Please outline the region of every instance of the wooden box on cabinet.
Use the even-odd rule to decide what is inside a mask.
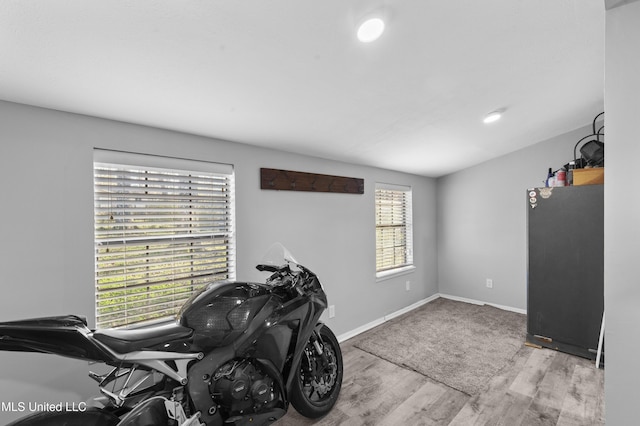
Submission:
[[[573,170],[573,185],[577,186],[584,185],[604,184],[604,168],[585,168],[583,169],[577,169]]]

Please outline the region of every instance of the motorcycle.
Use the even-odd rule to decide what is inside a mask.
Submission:
[[[277,245],[270,249],[267,262],[256,265],[257,270],[271,273],[264,283],[216,281],[192,296],[179,311],[175,322],[138,329],[89,329],[86,319],[75,315],[30,319],[0,323],[0,350],[39,352],[103,363],[112,368],[103,374],[90,372],[88,376],[97,381],[101,394],[91,399],[82,410],[52,410],[33,413],[8,425],[13,426],[67,425],[124,426],[181,426],[262,425],[274,422],[286,413],[290,403],[303,417],[318,418],[326,415],[336,403],[342,384],[343,368],[341,349],[333,332],[319,320],[327,305],[327,298],[318,277],[296,261],[284,247]]]

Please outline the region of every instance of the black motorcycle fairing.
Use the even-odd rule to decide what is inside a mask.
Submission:
[[[47,327],[54,326],[70,327],[74,326],[87,327],[87,319],[82,316],[69,314],[71,315],[67,315],[48,317],[42,317],[11,321],[0,323],[0,326],[4,325],[19,326],[40,326]]]
[[[242,335],[250,325],[257,314],[265,305],[272,295],[270,287],[263,284],[240,282],[217,282],[211,284],[203,291],[191,297],[184,305],[178,315],[178,321],[180,325],[194,330],[193,343],[196,347],[205,352],[217,347],[227,345]]]
[[[200,361],[192,365],[188,372],[189,386],[189,393],[192,402],[196,410],[201,412],[201,419],[205,424],[215,426],[223,424],[223,420],[220,412],[211,397],[209,390],[209,386],[212,374],[228,361],[232,360],[235,356],[234,347],[231,345],[215,349],[210,352]]]
[[[281,305],[277,297],[272,295],[260,310],[251,315],[252,319],[251,324],[228,345],[215,348],[205,355],[203,359],[191,366],[188,372],[189,393],[196,410],[202,412],[202,420],[208,425],[222,425],[222,419],[217,402],[212,399],[209,387],[211,385],[212,375],[222,366],[233,359],[251,357],[254,349],[253,344],[263,331],[271,327],[269,319],[277,308]],[[270,372],[278,370],[269,368]]]
[[[167,324],[163,324],[151,327],[136,329],[107,329],[97,330],[93,333],[93,337],[100,342],[119,353],[126,353],[145,349],[149,350],[158,345],[165,345],[177,340],[181,341],[190,338],[193,334],[193,330],[173,322]]]
[[[169,425],[169,418],[165,407],[164,398],[151,398],[146,400],[145,400],[136,406],[135,409],[130,412],[121,419],[117,426],[154,426]]]
[[[269,330],[258,338],[255,342],[255,351],[254,356],[258,358],[262,358],[271,360],[279,372],[283,370],[288,356],[292,350],[291,343],[294,339],[294,331],[299,330],[299,320],[292,321],[275,322]]]
[[[202,420],[209,425],[221,425],[219,401],[212,399],[210,388],[213,374],[225,364],[235,359],[251,359],[262,366],[271,378],[275,379],[282,394],[279,405],[266,407],[264,412],[246,412],[242,416],[234,415],[232,424],[248,424],[258,418],[276,419],[286,412],[288,405],[287,390],[291,380],[293,366],[298,365],[304,349],[315,328],[321,314],[327,304],[326,297],[322,291],[310,291],[303,295],[284,287],[271,287],[269,299],[258,312],[252,315],[253,319],[241,335],[235,336],[232,344],[212,350],[200,361],[191,366],[189,373],[189,393],[196,410],[203,413]]]
[[[316,275],[304,267],[305,272],[309,274],[308,285],[304,287],[304,298],[295,297],[288,301],[283,307],[280,322],[289,324],[298,323],[298,328],[293,335],[296,338],[289,343],[294,346],[289,349],[290,356],[282,371],[285,383],[285,389],[290,390],[295,374],[295,368],[299,363],[304,351],[305,346],[316,330],[323,326],[319,320],[322,313],[328,306],[328,301]]]
[[[238,353],[252,352],[253,356],[272,360],[280,372],[285,374],[299,354],[300,348],[305,347],[299,342],[307,342],[308,336],[304,329],[311,329],[310,324],[315,324],[323,309],[305,299],[295,298],[286,302],[280,299],[281,303],[271,314],[267,320],[254,330],[256,339],[246,339],[243,344],[237,344]]]
[[[308,327],[302,332],[298,334],[298,337],[295,343],[295,348],[293,351],[293,356],[283,372],[283,375],[285,379],[285,386],[287,390],[290,390],[294,379],[296,375],[296,368],[299,364],[304,352],[305,347],[314,334],[316,330],[322,327],[323,323],[319,322],[321,312],[316,315],[311,316],[310,320],[313,320],[314,327]]]
[[[84,318],[72,315],[67,316],[45,317],[0,323],[0,350],[12,351],[35,352],[45,353],[86,360],[109,362],[113,361],[113,357],[91,338],[91,331],[88,327]]]

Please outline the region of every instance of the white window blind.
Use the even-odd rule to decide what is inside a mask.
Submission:
[[[192,293],[213,281],[235,278],[233,168],[229,165],[95,150],[94,167],[96,326],[100,328],[124,326],[173,316]]]
[[[376,184],[375,197],[376,223],[376,272],[379,273],[409,266],[413,264],[412,232],[412,195],[411,188],[382,184]]]

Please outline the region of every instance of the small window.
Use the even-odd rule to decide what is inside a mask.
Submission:
[[[167,319],[174,316],[191,294],[214,281],[235,278],[233,170],[232,166],[205,162],[96,150],[94,154],[94,190],[96,326],[100,328],[117,327]]]
[[[378,277],[388,275],[413,266],[412,225],[412,192],[410,187],[381,184],[376,184],[375,197],[376,225],[376,272]]]

